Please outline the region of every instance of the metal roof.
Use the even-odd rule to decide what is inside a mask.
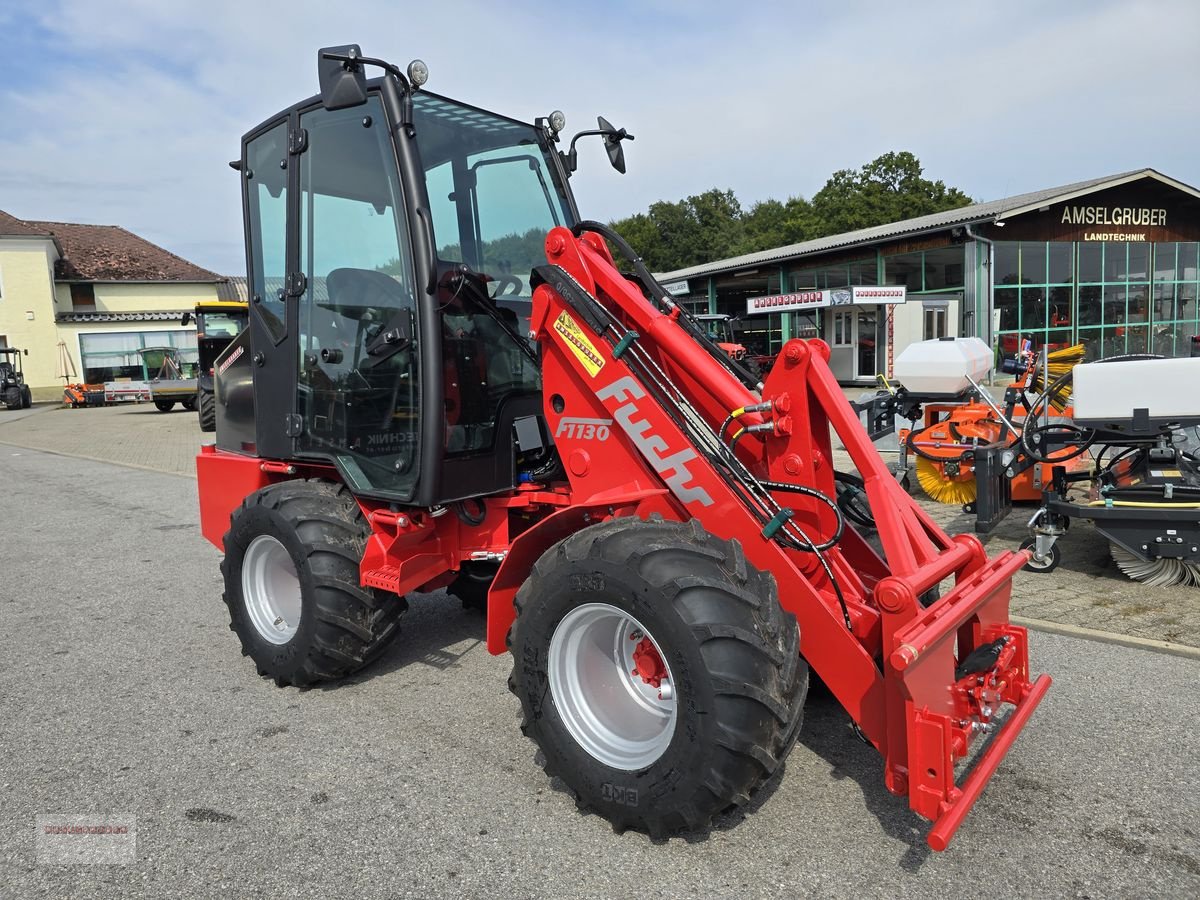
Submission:
[[[227,276],[224,281],[217,283],[217,297],[219,301],[236,301],[244,303],[249,302],[248,289],[246,276]]]
[[[663,283],[715,274],[773,262],[938,230],[961,224],[984,222],[1037,210],[1047,205],[1145,178],[1153,179],[1200,198],[1200,193],[1197,189],[1163,175],[1155,170],[1146,168],[966,206],[933,214],[839,234],[681,269],[656,276]]]

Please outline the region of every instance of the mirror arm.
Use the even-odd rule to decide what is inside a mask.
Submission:
[[[577,168],[577,155],[576,142],[582,137],[594,135],[604,136],[606,143],[618,143],[623,140],[635,140],[634,136],[626,132],[624,128],[619,129],[598,129],[586,130],[579,132],[572,137],[567,154],[559,152],[566,165],[568,174],[575,172]]]
[[[382,59],[360,56],[353,56],[346,54],[322,53],[322,58],[342,62],[348,71],[353,71],[361,65],[374,65],[380,67],[393,76],[399,81],[405,91],[410,90],[410,85],[404,73],[394,65]]]

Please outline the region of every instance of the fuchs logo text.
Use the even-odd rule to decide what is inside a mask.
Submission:
[[[652,424],[644,418],[638,418],[639,411],[635,401],[647,396],[640,385],[630,376],[624,376],[596,392],[601,400],[627,401],[614,411],[614,417],[639,450],[679,500],[685,504],[695,502],[707,507],[715,502],[703,487],[688,485],[695,480],[693,475],[687,465],[700,457],[689,447],[664,457],[670,448],[663,438],[651,433]]]

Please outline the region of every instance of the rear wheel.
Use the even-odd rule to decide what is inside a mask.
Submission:
[[[808,681],[807,667],[800,658],[795,618],[779,606],[774,578],[749,567],[738,544],[715,539],[696,524],[619,519],[588,528],[555,545],[542,556],[516,598],[517,618],[510,636],[515,663],[509,686],[522,702],[523,730],[542,750],[547,774],[561,778],[575,794],[581,809],[598,812],[619,828],[638,828],[655,836],[704,827],[721,811],[743,802],[777,770],[798,736]]]
[[[195,397],[190,397],[181,401],[180,401],[183,408],[188,411],[195,411],[197,407],[197,401]]]
[[[200,431],[205,432],[216,432],[216,419],[215,396],[213,392],[202,388],[198,390],[196,403],[198,412]]]
[[[232,629],[240,639],[244,655],[251,656],[260,675],[274,679],[279,686],[303,686],[347,676],[373,661],[397,634],[399,617],[406,608],[405,599],[359,585],[359,563],[371,530],[346,486],[316,481],[293,481],[269,486],[249,496],[232,516],[230,529],[224,537],[225,557],[221,565]]]
[[[155,408],[161,412],[170,412],[174,406],[175,402],[176,401],[163,399],[157,399],[153,401]]]

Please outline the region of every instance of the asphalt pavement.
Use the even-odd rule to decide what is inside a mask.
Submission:
[[[401,637],[375,667],[339,687],[306,691],[279,689],[256,675],[228,628],[215,549],[200,538],[194,479],[0,445],[5,529],[0,541],[0,896],[269,897],[829,897],[1200,896],[1200,774],[1195,725],[1196,660],[1041,633],[1033,637],[1034,669],[1052,673],[1056,684],[945,854],[924,848],[925,825],[884,789],[878,756],[853,737],[844,714],[826,694],[810,698],[802,740],[754,810],[725,817],[708,833],[656,843],[639,833],[614,834],[603,819],[579,814],[568,796],[544,778],[516,724],[517,704],[505,688],[509,659],[486,654],[482,621],[440,592],[414,601]],[[35,817],[53,814],[136,816],[136,854],[129,865],[55,865],[38,862]]]
[[[1051,573],[1018,572],[1014,580],[1013,615],[1070,629],[1093,629],[1138,640],[1167,642],[1185,651],[1200,654],[1200,591],[1191,586],[1148,587],[1123,575],[1112,562],[1108,544],[1087,521],[1078,521],[1061,541],[1063,564]],[[196,414],[177,407],[169,413],[158,412],[151,403],[127,403],[112,407],[79,409],[40,407],[14,414],[0,410],[0,455],[4,444],[53,452],[60,455],[193,476],[197,441],[213,438],[198,431]],[[1028,535],[1027,522],[1033,507],[1026,505],[1015,509],[985,541],[990,554],[1017,548]],[[973,531],[974,519],[959,507],[933,502],[916,489],[916,501],[950,534]],[[843,451],[835,451],[835,464],[842,470],[853,471],[853,464]]]

